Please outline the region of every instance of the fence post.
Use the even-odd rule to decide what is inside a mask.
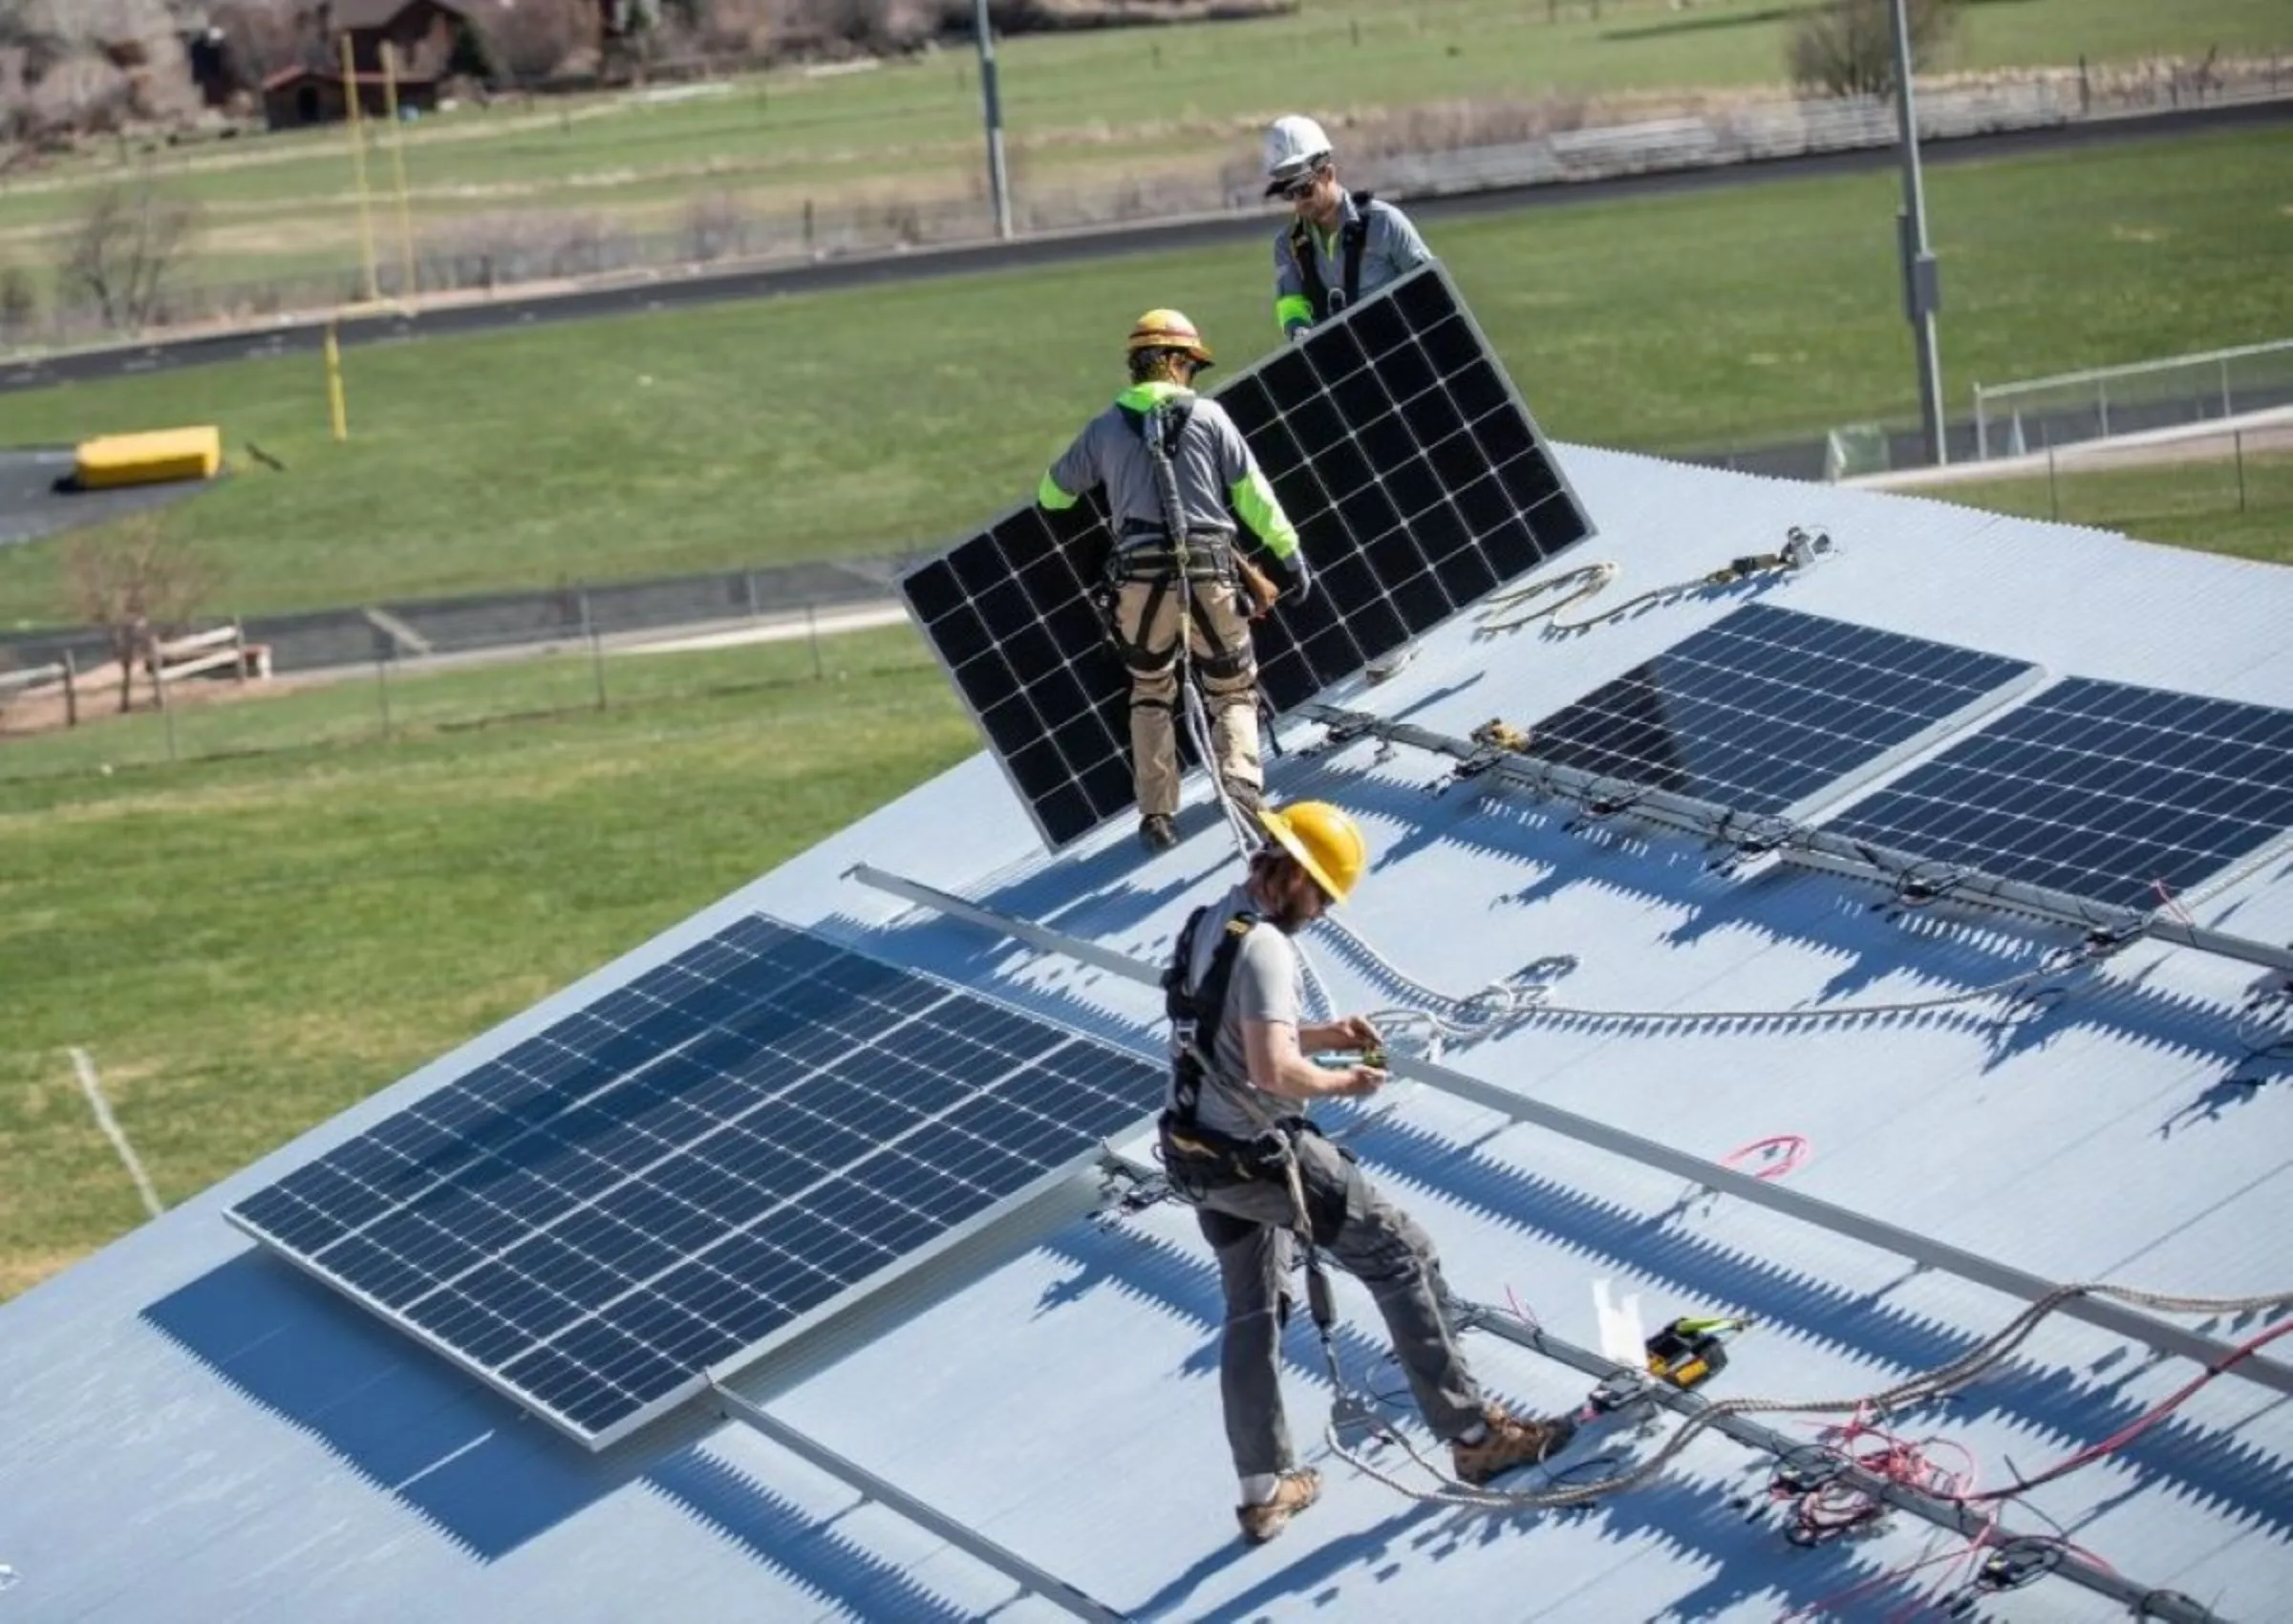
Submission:
[[[375,658],[379,715],[382,739],[387,742],[392,737],[393,728],[390,703],[389,673],[390,657],[386,651],[377,648]]]
[[[815,681],[825,679],[815,605],[807,599],[804,607],[808,640],[813,665]]]
[[[758,586],[754,568],[743,569],[743,582],[747,617],[753,621],[760,613]]]
[[[61,663],[63,668],[67,720],[67,728],[75,728],[78,721],[75,659],[72,650],[67,647],[62,652]]]
[[[602,712],[608,708],[608,691],[602,651],[601,633],[593,622],[589,628],[589,638],[592,661],[593,676],[596,699],[596,709]]]
[[[2242,442],[2242,429],[2233,431],[2234,458],[2237,477],[2239,512],[2243,513],[2247,511],[2247,489]]]
[[[2221,395],[2223,415],[2225,418],[2235,415],[2232,391],[2230,382],[2228,358],[2225,354],[2220,360]]]
[[[2059,523],[2061,516],[2057,473],[2056,452],[2049,440],[2047,448],[2050,519]]]
[[[2100,438],[2109,438],[2111,432],[2108,407],[2107,387],[2107,380],[2097,382]]]
[[[1986,405],[1983,386],[1978,381],[1973,387],[1973,397],[1978,460],[1987,460],[1989,457],[1987,438]]]

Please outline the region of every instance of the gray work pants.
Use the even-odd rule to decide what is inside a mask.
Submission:
[[[1343,1220],[1322,1251],[1372,1292],[1423,1417],[1437,1438],[1452,1439],[1483,1419],[1483,1400],[1441,1308],[1440,1264],[1431,1241],[1418,1224],[1381,1196],[1355,1165],[1317,1134],[1298,1135],[1300,1167],[1309,1190],[1343,1188]],[[1221,1390],[1227,1432],[1238,1478],[1288,1471],[1296,1464],[1277,1379],[1280,1309],[1295,1241],[1293,1201],[1287,1181],[1258,1180],[1208,1191],[1197,1207],[1199,1225],[1215,1250],[1223,1283],[1226,1315],[1221,1353]]]

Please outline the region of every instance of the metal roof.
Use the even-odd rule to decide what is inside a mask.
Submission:
[[[1364,1164],[1437,1237],[1452,1288],[1592,1343],[1594,1279],[1640,1296],[1651,1325],[1685,1312],[1757,1314],[1712,1393],[1803,1401],[1864,1394],[1974,1347],[2024,1306],[2010,1292],[1518,1117],[1587,1122],[1708,1163],[1770,1135],[1800,1135],[1810,1153],[1775,1188],[2028,1274],[2218,1296],[2284,1291],[2293,1207],[2293,1021],[2252,965],[2145,941],[2020,999],[1874,1010],[1990,986],[2075,935],[2002,914],[1893,907],[1878,887],[1773,861],[1725,873],[1692,839],[1447,778],[1448,761],[1362,741],[1273,765],[1276,795],[1328,794],[1362,817],[1377,864],[1347,911],[1361,937],[1414,979],[1465,994],[1546,955],[1574,955],[1551,1012],[1442,1058],[1469,1086],[1404,1082],[1358,1142]],[[1198,810],[1178,851],[1143,860],[1121,829],[1052,861],[990,762],[975,757],[549,1000],[366,1101],[0,1310],[0,1559],[17,1571],[0,1618],[1051,1617],[1062,1611],[849,1480],[704,1407],[592,1457],[238,1237],[222,1207],[677,948],[757,908],[1129,1043],[1157,1044],[1156,996],[1117,970],[1039,951],[852,875],[863,864],[1127,957],[1157,960],[1188,908],[1232,876],[1232,849]],[[1706,1435],[1657,1484],[1572,1513],[1498,1514],[1422,1505],[1328,1461],[1325,1502],[1262,1550],[1236,1544],[1216,1393],[1217,1282],[1189,1215],[1168,1205],[1095,1218],[1083,1190],[1005,1226],[736,1386],[784,1426],[1127,1617],[1576,1619],[1904,1615],[1965,1547],[1903,1515],[1870,1536],[1802,1550],[1736,1502],[1764,1503],[1770,1460]],[[1751,598],[2008,653],[2070,673],[2293,705],[2293,572],[1896,496],[1791,484],[1570,448],[1569,470],[1602,530],[1579,554],[1623,564],[1618,592],[1686,579],[1819,524],[1839,551],[1805,573],[1689,593],[1578,635],[1444,629],[1391,682],[1347,700],[1449,734],[1545,714]],[[2248,1360],[2098,1461],[2007,1507],[2007,1524],[2067,1536],[2132,1580],[2233,1618],[2277,1617],[2293,1576],[2293,1417]],[[2131,1427],[2199,1372],[2111,1330],[2059,1315],[1962,1396],[1897,1421],[1953,1441],[1996,1486]],[[2201,920],[2271,944],[2293,939],[2293,863],[2280,853],[2191,907]],[[1585,1376],[1486,1331],[1467,1345],[1492,1388],[1539,1409],[1579,1400]],[[2092,1620],[2124,1609],[2056,1575],[1982,1600],[1985,1618]],[[1386,1007],[1401,989],[1370,956],[1312,932],[1307,950],[1339,1005]],[[1292,1423],[1311,1458],[1331,1397],[1308,1327],[1287,1341]],[[1341,1352],[1354,1380],[1393,1389],[1367,1294],[1341,1284]],[[2172,1323],[2231,1344],[2282,1322],[2260,1314]],[[1819,1419],[1760,1418],[1811,1439]]]

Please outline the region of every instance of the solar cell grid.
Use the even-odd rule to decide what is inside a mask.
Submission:
[[[235,1222],[596,1446],[697,1388],[705,1371],[786,1333],[815,1310],[902,1267],[1150,1112],[1163,1089],[1159,1068],[1058,1028],[773,923],[749,919],[641,975],[236,1206]]]
[[[1829,821],[1831,832],[1921,860],[1950,864],[2105,906],[2147,910],[2219,876],[2293,830],[2293,711],[2086,678],[2060,682]]]
[[[1508,580],[1591,533],[1589,522],[1444,272],[1434,266],[1403,280],[1217,390],[1297,529],[1318,584],[1311,599],[1284,605],[1255,629],[1262,689],[1276,711],[1286,711],[1423,634]],[[1061,849],[1134,805],[1128,748],[1127,678],[1088,600],[1108,545],[1103,513],[1090,500],[1061,514],[1022,506],[902,580],[908,604],[1048,845]]]
[[[1751,603],[1532,727],[1530,755],[1591,773],[1763,815],[1780,814],[2033,673],[2026,662],[1797,611]]]

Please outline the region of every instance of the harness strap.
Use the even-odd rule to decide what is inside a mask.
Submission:
[[[1359,300],[1361,274],[1365,250],[1368,223],[1367,208],[1375,194],[1365,190],[1351,194],[1357,213],[1340,228],[1341,288],[1336,301],[1322,274],[1312,238],[1312,227],[1302,219],[1294,222],[1289,237],[1290,250],[1306,298],[1318,324]]]

